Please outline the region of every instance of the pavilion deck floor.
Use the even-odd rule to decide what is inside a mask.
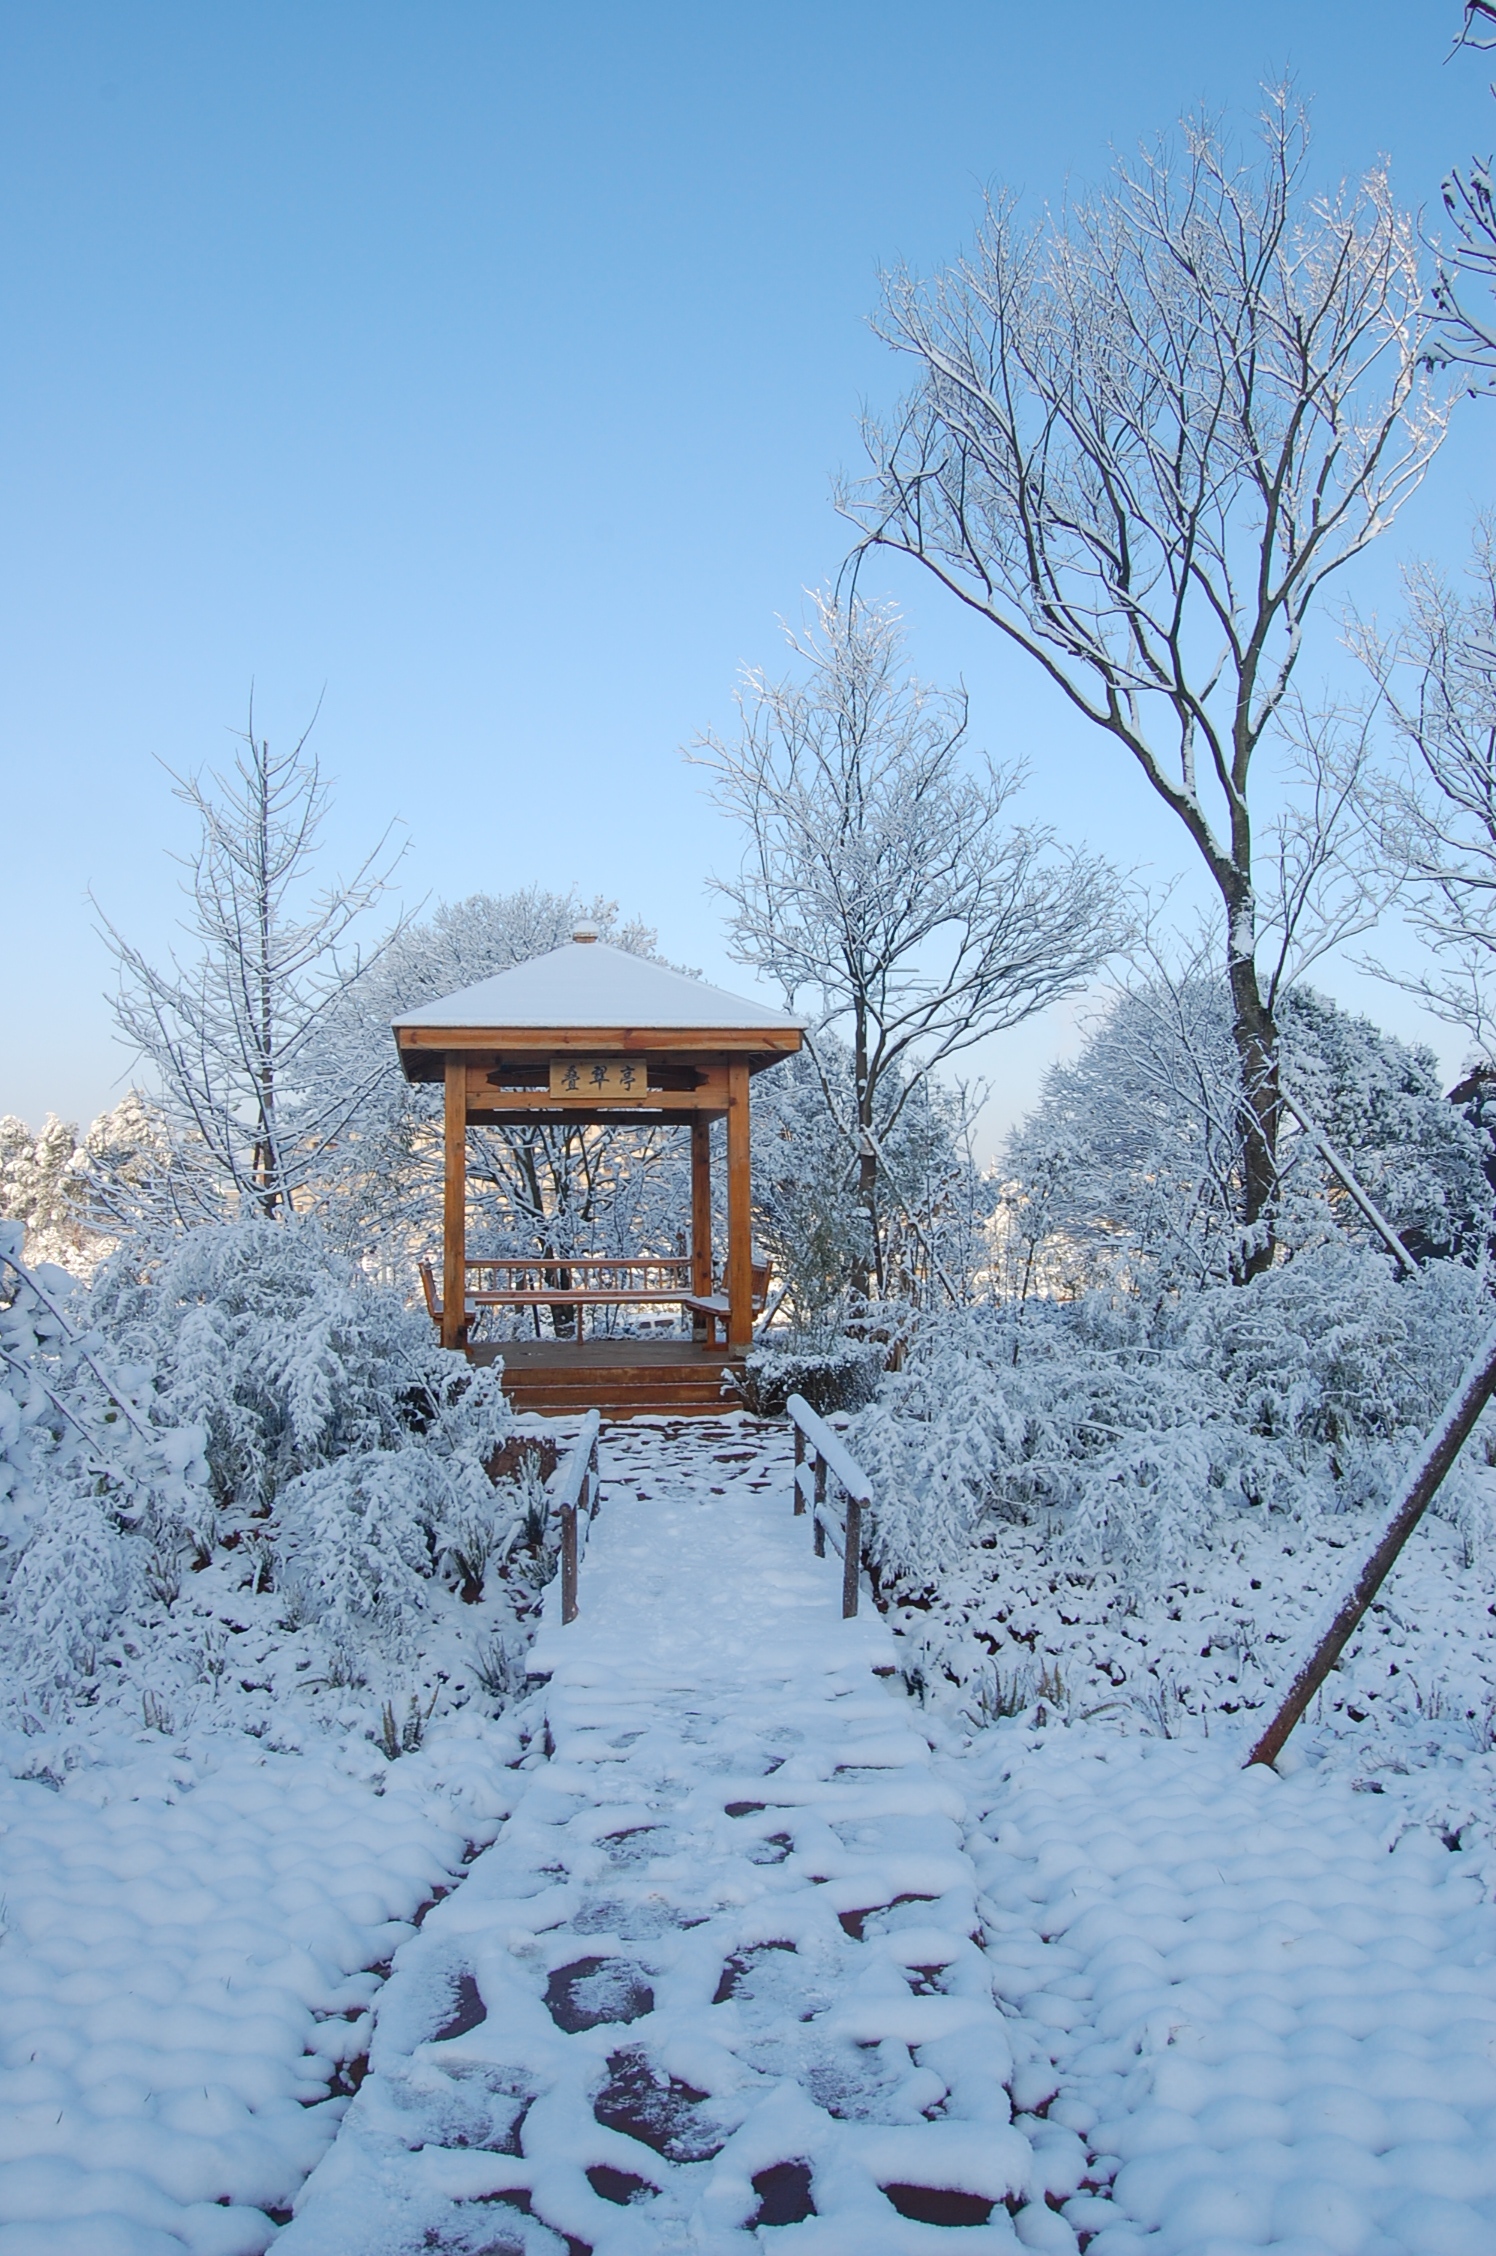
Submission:
[[[517,1410],[552,1415],[578,1415],[595,1406],[606,1417],[719,1415],[740,1406],[732,1390],[723,1391],[723,1371],[741,1366],[742,1356],[687,1340],[632,1339],[627,1337],[579,1342],[552,1339],[481,1342],[467,1349],[470,1361],[484,1366],[502,1359],[504,1389]]]

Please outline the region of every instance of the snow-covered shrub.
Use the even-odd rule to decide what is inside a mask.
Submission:
[[[175,1547],[205,1517],[207,1472],[202,1428],[157,1397],[148,1372],[121,1360],[113,1344],[78,1320],[87,1300],[63,1271],[21,1262],[22,1224],[0,1223],[0,1634],[21,1691],[45,1699],[51,1690],[91,1676],[96,1649],[149,1550]],[[132,1532],[139,1539],[131,1550],[122,1539]]]
[[[825,1342],[793,1340],[756,1347],[748,1353],[737,1385],[745,1406],[755,1417],[783,1416],[789,1397],[798,1393],[812,1409],[824,1415],[837,1410],[857,1411],[873,1399],[884,1362],[881,1350],[870,1343],[842,1340]]]
[[[0,1391],[0,1472],[11,1522],[10,1639],[23,1672],[50,1651],[62,1676],[79,1673],[122,1606],[180,1583],[176,1562],[189,1547],[201,1564],[221,1543],[247,1543],[258,1582],[283,1588],[289,1609],[324,1632],[330,1663],[352,1682],[369,1641],[398,1651],[429,1582],[456,1548],[488,1545],[503,1505],[483,1467],[511,1426],[496,1370],[475,1370],[435,1346],[428,1325],[336,1251],[315,1223],[250,1219],[123,1246],[69,1307],[88,1316],[90,1333],[76,1332],[22,1279],[0,1321],[10,1387]]]
[[[1412,1443],[1448,1392],[1489,1313],[1481,1274],[1457,1262],[1436,1262],[1404,1281],[1382,1256],[1340,1242],[1312,1248],[1243,1286],[1217,1285],[1163,1304],[1096,1290],[1072,1302],[1037,1302],[933,1314],[916,1324],[902,1366],[855,1421],[849,1441],[878,1493],[874,1545],[885,1572],[934,1580],[992,1516],[1040,1524],[1062,1558],[1084,1570],[1108,1563],[1137,1588],[1167,1582],[1236,1512],[1318,1513],[1385,1499]],[[1440,1508],[1468,1518],[1470,1470],[1447,1483]]]
[[[91,1314],[124,1354],[153,1371],[157,1393],[179,1418],[204,1427],[212,1493],[225,1531],[272,1506],[288,1483],[340,1458],[406,1445],[475,1397],[461,1415],[471,1426],[478,1404],[490,1404],[478,1418],[495,1445],[503,1436],[491,1381],[436,1345],[429,1322],[394,1293],[372,1284],[314,1222],[249,1219],[126,1244],[101,1270],[90,1296]]]

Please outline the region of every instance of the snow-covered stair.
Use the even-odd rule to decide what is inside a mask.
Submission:
[[[976,1885],[959,1788],[937,1770],[897,1677],[891,1636],[875,1613],[841,1621],[838,1561],[814,1559],[806,1520],[792,1516],[785,1444],[735,1420],[707,1433],[615,1428],[604,1444],[604,1500],[583,1566],[579,1621],[544,1630],[535,1659],[549,1672],[544,1746],[504,1833],[401,1953],[379,2007],[370,2074],[276,2248],[286,2256],[382,2256],[393,2251],[706,2252],[764,2246],[856,2256],[914,2256],[926,2248],[1013,2249],[1017,2228],[1032,2246],[1076,2246],[1043,2198],[1032,2145],[1010,2122],[1008,2036],[977,1941]]]

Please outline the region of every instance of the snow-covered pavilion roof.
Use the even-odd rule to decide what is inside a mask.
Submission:
[[[439,1033],[442,1029],[554,1030],[564,1029],[756,1032],[783,1037],[801,1031],[801,1021],[624,950],[596,941],[573,941],[444,998],[412,1008],[394,1021],[397,1033]]]

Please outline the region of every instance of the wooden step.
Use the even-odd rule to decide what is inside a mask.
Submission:
[[[655,1414],[668,1415],[725,1415],[740,1407],[733,1397],[716,1395],[698,1397],[666,1396],[650,1393],[598,1392],[583,1400],[573,1396],[548,1396],[541,1393],[510,1397],[515,1412],[553,1416],[577,1416],[593,1406],[606,1416]]]
[[[516,1411],[555,1417],[575,1417],[594,1407],[607,1419],[638,1417],[723,1417],[740,1407],[731,1389],[724,1393],[723,1372],[736,1361],[725,1349],[707,1350],[681,1342],[602,1343],[519,1343],[512,1347],[502,1372],[502,1388]],[[475,1359],[504,1359],[504,1343],[495,1343],[491,1350],[476,1349]]]

